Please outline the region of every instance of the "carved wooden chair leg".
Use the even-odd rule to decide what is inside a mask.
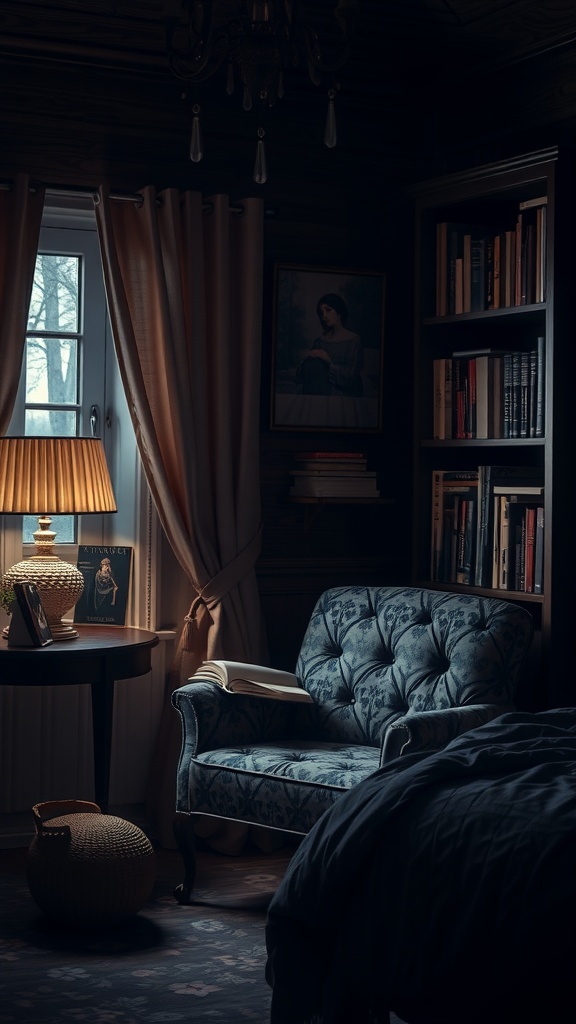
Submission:
[[[174,897],[181,904],[190,904],[196,873],[196,865],[195,846],[191,815],[178,812],[174,817],[173,826],[173,832],[184,863],[184,881],[174,889]]]

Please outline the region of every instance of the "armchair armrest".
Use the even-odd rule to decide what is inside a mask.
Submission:
[[[309,707],[283,701],[231,693],[212,681],[198,680],[180,687],[172,693],[172,704],[180,714],[182,726],[182,759],[190,758],[202,752],[226,746],[240,746],[294,735],[301,715],[296,712],[310,711]]]
[[[414,752],[435,751],[444,747],[453,739],[467,731],[476,728],[501,715],[514,710],[512,706],[485,704],[477,704],[432,711],[409,713],[390,725],[385,734],[382,748],[381,765],[397,757]]]

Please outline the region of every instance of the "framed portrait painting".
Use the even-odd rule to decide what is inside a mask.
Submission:
[[[378,432],[381,428],[385,298],[385,276],[376,272],[282,264],[275,266],[271,414],[271,429]]]

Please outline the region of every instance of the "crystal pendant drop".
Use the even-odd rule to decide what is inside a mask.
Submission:
[[[328,94],[329,99],[327,113],[324,136],[324,143],[329,148],[335,148],[337,141],[337,134],[334,99],[335,97],[335,92],[332,88]]]
[[[199,104],[194,104],[193,109],[193,115],[192,130],[190,146],[190,158],[193,162],[197,163],[201,161],[203,156],[203,144],[201,127],[199,118],[200,108]]]
[[[250,88],[245,85],[243,93],[243,107],[244,111],[250,111],[252,108],[252,96]]]
[[[264,184],[267,179],[267,170],[265,149],[264,140],[265,133],[263,128],[258,128],[258,139],[256,157],[254,168],[254,173],[253,177],[255,182],[259,184]]]

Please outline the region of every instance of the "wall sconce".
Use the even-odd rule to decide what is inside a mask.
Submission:
[[[0,514],[38,515],[39,519],[38,529],[33,534],[36,547],[35,555],[16,564],[3,575],[2,583],[31,582],[36,585],[54,640],[77,638],[78,632],[70,624],[62,622],[62,616],[76,604],[84,588],[83,574],[72,564],[62,560],[53,553],[56,533],[50,529],[50,515],[88,514],[115,512],[117,508],[102,442],[99,438],[75,437],[2,437],[0,441]]]

